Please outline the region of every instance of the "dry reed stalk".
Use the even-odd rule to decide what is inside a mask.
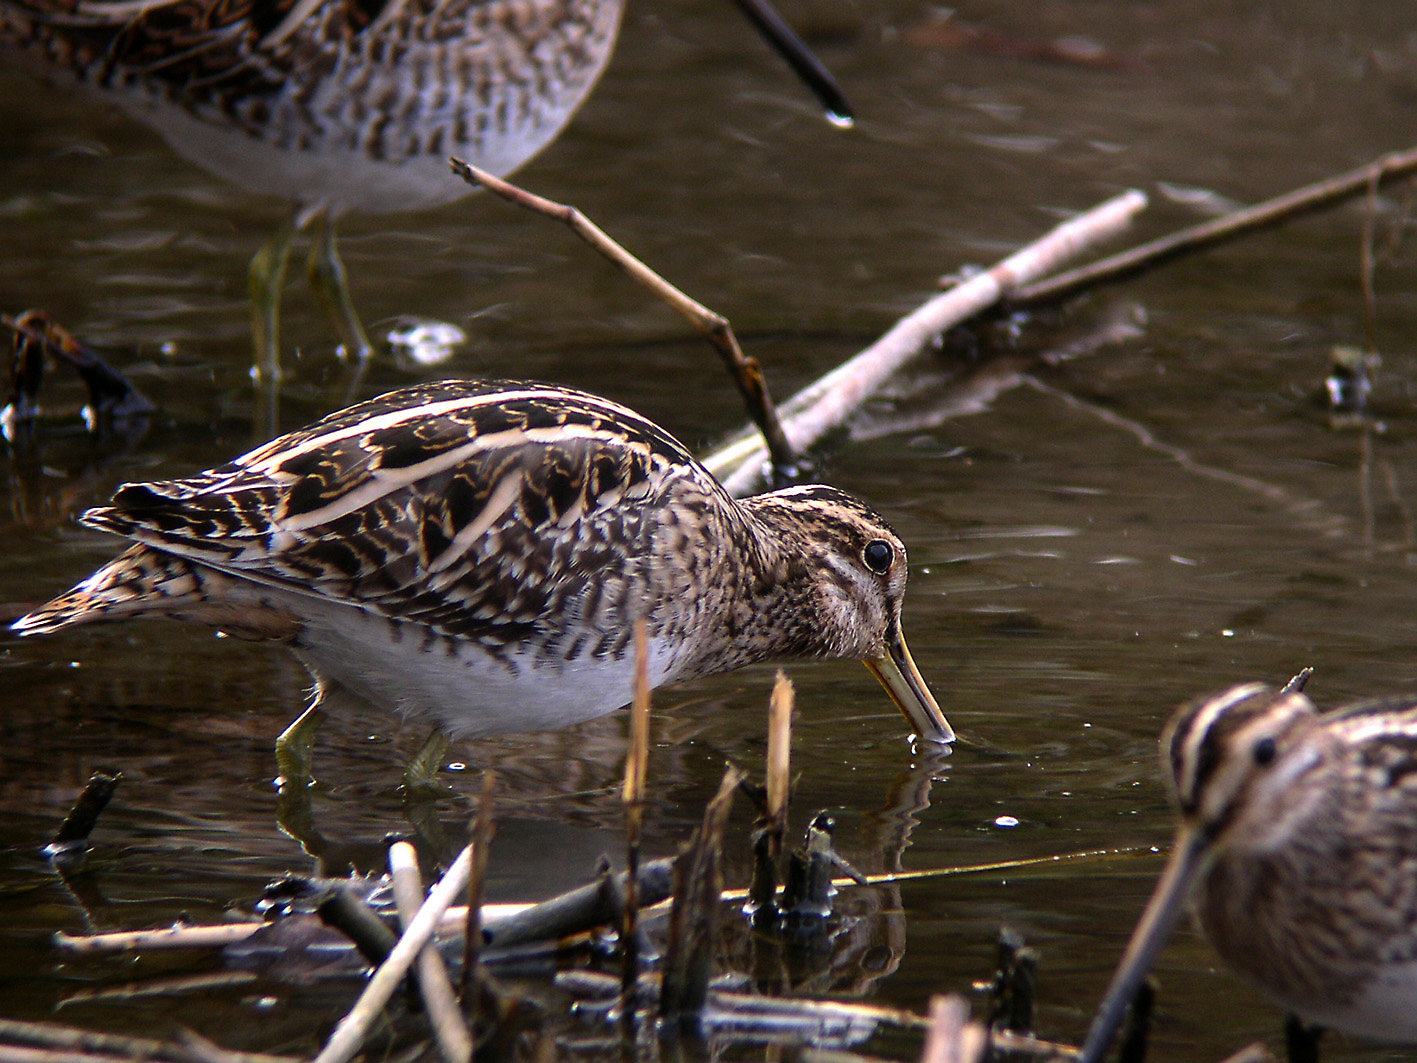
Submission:
[[[646,621],[641,616],[634,625],[635,670],[623,793],[627,827],[627,871],[623,893],[624,909],[621,932],[623,1014],[629,1021],[635,1012],[633,995],[638,975],[639,956],[638,943],[638,879],[650,733],[650,707],[649,658]]]
[[[794,686],[783,670],[778,670],[770,701],[766,779],[766,828],[769,833],[769,856],[775,861],[780,855],[787,824],[787,812],[790,787],[790,752],[792,719],[795,701]]]

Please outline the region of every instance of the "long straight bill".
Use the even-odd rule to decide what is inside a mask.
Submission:
[[[774,8],[769,0],[732,0],[772,48],[784,59],[826,110],[828,119],[834,124],[845,127],[851,126],[854,120],[852,110],[835,78]]]
[[[867,659],[862,662],[877,678],[910,724],[914,733],[921,738],[940,743],[949,743],[955,741],[955,734],[914,663],[898,626],[884,647],[885,652],[881,657]]]
[[[1129,1006],[1182,913],[1192,888],[1206,861],[1208,841],[1184,825],[1178,833],[1170,858],[1136,928],[1089,1031],[1078,1058],[1079,1063],[1098,1063],[1109,1047]]]

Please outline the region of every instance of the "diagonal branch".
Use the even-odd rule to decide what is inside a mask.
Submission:
[[[744,355],[728,320],[687,295],[640,261],[575,208],[535,195],[456,158],[451,160],[453,172],[472,185],[484,187],[511,203],[569,225],[573,232],[630,277],[676,311],[709,340],[722,357],[742,395],[751,416],[761,432],[771,458],[774,481],[787,482],[796,477],[796,458],[774,408],[760,364]]]

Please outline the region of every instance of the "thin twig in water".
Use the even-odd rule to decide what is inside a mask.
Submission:
[[[1361,194],[1374,182],[1380,186],[1417,171],[1417,148],[1394,153],[1358,169],[1304,187],[1249,208],[1180,231],[1079,268],[1021,288],[1010,297],[1013,305],[1032,306],[1054,303],[1103,284],[1120,282],[1162,263],[1327,208]]]
[[[638,891],[637,887],[650,732],[650,704],[649,657],[646,621],[641,617],[634,622],[635,665],[634,688],[630,717],[630,730],[623,793],[627,825],[627,872],[624,889],[624,914],[621,938],[624,965],[622,974],[623,1014],[628,1022],[635,1014],[633,995],[638,975]]]
[[[464,952],[460,986],[463,1000],[474,1018],[479,997],[475,990],[479,958],[483,937],[481,921],[482,905],[482,891],[491,841],[496,829],[492,817],[496,777],[495,772],[489,770],[484,776],[477,814],[473,823],[472,838],[473,861],[467,885],[467,920],[464,932]]]
[[[797,456],[790,445],[773,404],[759,362],[745,356],[728,320],[684,293],[641,262],[575,208],[537,196],[456,158],[450,160],[454,173],[473,185],[481,185],[512,203],[566,224],[573,232],[623,272],[671,307],[710,341],[723,358],[765,442],[773,464],[775,480],[789,481],[796,476]]]

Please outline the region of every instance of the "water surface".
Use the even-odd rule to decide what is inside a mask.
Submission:
[[[1145,318],[1140,336],[1029,376],[972,416],[931,417],[953,362],[928,362],[825,460],[822,474],[885,511],[912,551],[905,627],[919,666],[967,742],[942,763],[911,758],[897,717],[868,674],[854,665],[798,666],[797,825],[818,807],[835,811],[841,852],[862,870],[941,867],[1107,849],[1141,854],[912,883],[855,904],[902,905],[883,970],[828,977],[839,990],[914,1009],[988,975],[1000,925],[1016,927],[1042,954],[1040,1032],[1078,1039],[1160,866],[1172,824],[1155,763],[1155,738],[1176,703],[1226,684],[1316,668],[1310,691],[1322,705],[1417,688],[1412,490],[1414,275],[1407,246],[1377,269],[1375,409],[1383,431],[1335,426],[1319,400],[1333,345],[1366,343],[1358,271],[1362,208],[1355,205],[1163,270],[1080,303],[1064,327],[1070,338],[1117,313]],[[1132,186],[1153,197],[1137,238],[1196,221],[1216,198],[1252,202],[1406,146],[1417,94],[1417,44],[1404,5],[1215,1],[1181,5],[1011,0],[956,5],[963,32],[937,26],[934,4],[816,0],[784,5],[846,85],[861,120],[846,133],[829,125],[725,3],[631,3],[618,52],[596,94],[562,138],[519,176],[529,188],[577,205],[671,279],[730,318],[784,395],[862,347],[931,292],[940,275],[995,260],[1067,215]],[[170,963],[64,963],[47,948],[50,933],[214,920],[310,857],[277,827],[271,740],[303,705],[309,678],[286,653],[155,622],[90,629],[1,646],[0,937],[6,1015],[161,1034],[180,1022],[234,1047],[309,1052],[353,990],[249,985],[153,998],[84,1000],[83,992],[162,972]],[[244,266],[286,207],[205,175],[114,109],[7,74],[0,83],[0,205],[5,309],[40,306],[120,362],[163,409],[148,435],[128,450],[92,444],[78,427],[78,389],[56,376],[47,430],[36,451],[9,454],[0,599],[31,603],[69,585],[115,550],[71,519],[126,478],[176,475],[229,458],[261,436],[250,387]],[[344,246],[358,304],[377,336],[406,314],[459,323],[471,337],[450,363],[420,373],[381,357],[358,394],[434,375],[526,375],[593,389],[644,410],[694,446],[708,446],[742,415],[712,351],[562,229],[482,195],[421,216],[347,219]],[[491,895],[528,900],[585,878],[599,853],[618,850],[619,716],[568,732],[455,747],[441,817],[454,838],[489,766],[502,785]],[[715,790],[725,760],[760,766],[770,668],[661,691],[647,844],[671,853]],[[329,868],[374,865],[384,833],[409,827],[397,789],[403,761],[423,736],[374,714],[336,719],[321,737],[315,810]],[[1200,938],[1184,929],[1162,958],[1157,1058],[1213,1062],[1257,1037],[1278,1045],[1279,1013],[1223,971]],[[290,379],[278,420],[289,428],[341,404],[347,384],[330,332],[293,269],[284,325]],[[125,772],[76,898],[37,855],[92,768]],[[1336,1039],[1329,1058],[1378,1060],[1383,1051]],[[1406,194],[1395,190],[1379,224],[1384,239]]]

